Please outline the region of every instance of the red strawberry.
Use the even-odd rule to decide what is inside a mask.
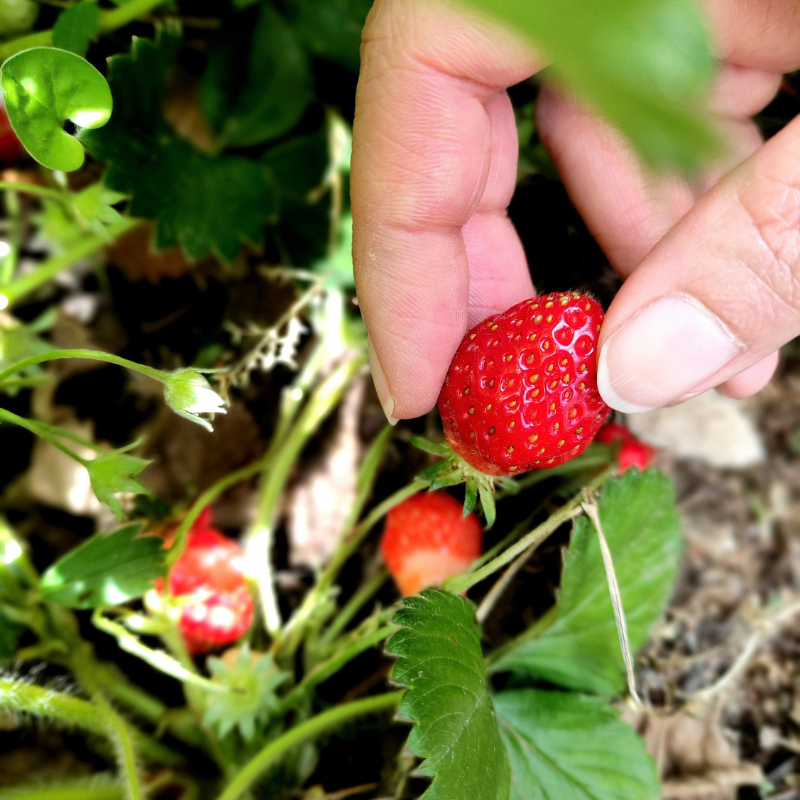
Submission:
[[[210,526],[210,515],[204,512],[189,533],[186,550],[171,569],[168,579],[169,590],[172,596],[178,599],[182,608],[179,626],[188,650],[192,654],[205,653],[237,640],[248,630],[253,617],[253,601],[243,573],[243,552],[237,544]]]
[[[483,531],[475,514],[463,515],[462,504],[445,492],[430,492],[410,497],[388,512],[381,548],[385,562],[403,596],[412,595],[429,586],[439,585],[447,578],[463,572],[480,555]]]
[[[635,466],[642,472],[651,463],[656,454],[656,450],[652,447],[637,439],[626,426],[616,423],[610,423],[602,427],[596,438],[600,442],[611,444],[621,443],[618,454],[619,468],[619,475],[623,474],[630,467]]]
[[[580,454],[593,439],[609,411],[596,389],[596,346],[604,311],[594,299],[577,293],[554,293],[532,298],[478,324],[464,338],[452,362],[438,402],[446,439],[455,452],[473,467],[490,475],[507,475],[560,464]]]
[[[26,153],[11,125],[5,107],[0,99],[0,166],[4,166],[18,161]]]

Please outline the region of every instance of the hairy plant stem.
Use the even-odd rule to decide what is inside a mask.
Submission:
[[[102,712],[95,704],[77,697],[59,693],[28,683],[6,679],[0,679],[0,707],[54,720],[61,723],[75,726],[87,732],[107,737],[108,733],[107,723]],[[155,763],[172,764],[182,763],[182,757],[157,741],[139,731],[132,731],[132,736],[138,748],[144,757]]]
[[[36,421],[15,414],[5,409],[0,408],[0,422],[4,422],[16,425],[25,429],[46,441],[72,459],[84,466],[86,466],[88,462],[72,450],[64,445],[47,427],[52,428],[56,426],[47,426],[41,425]]]
[[[69,204],[72,201],[69,195],[56,189],[45,187],[39,185],[13,181],[0,180],[0,190],[6,190],[12,192],[18,192],[40,196],[49,199]]]
[[[18,785],[13,787],[13,794],[7,794],[0,789],[0,798],[7,797],[14,800],[127,800],[128,796],[127,789],[115,776],[108,776],[109,780],[98,782],[96,775],[89,778],[67,779]]]
[[[382,694],[335,706],[291,728],[263,748],[241,769],[216,800],[239,800],[258,780],[263,773],[292,749],[319,736],[329,730],[358,717],[390,710],[398,705],[405,691],[401,690]]]
[[[104,34],[117,29],[144,15],[165,1],[163,0],[131,0],[115,9],[101,12],[100,29]],[[53,29],[43,30],[3,43],[0,47],[0,62],[19,52],[34,47],[43,47],[52,46]]]
[[[533,545],[539,543],[556,531],[564,523],[583,512],[581,504],[584,498],[583,493],[579,493],[552,515],[529,533],[492,560],[473,572],[453,577],[444,582],[443,588],[447,591],[457,594],[467,590],[514,560]],[[603,472],[588,485],[587,489],[594,490],[603,485],[616,471],[616,464]]]
[[[121,773],[124,775],[127,789],[128,800],[142,800],[143,795],[140,783],[137,765],[137,757],[131,730],[103,696],[101,692],[95,692],[94,701],[103,715],[109,737],[114,743]]]
[[[49,281],[59,273],[73,266],[77,261],[90,255],[139,224],[141,220],[126,218],[108,227],[104,233],[89,235],[81,239],[64,252],[45,260],[29,273],[23,275],[0,287],[0,310],[14,305],[25,296]]]

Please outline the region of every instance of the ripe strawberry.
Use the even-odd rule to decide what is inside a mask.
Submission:
[[[173,566],[167,579],[171,595],[180,600],[181,610],[179,626],[188,650],[193,655],[208,652],[238,640],[249,628],[253,615],[253,601],[243,573],[243,552],[237,544],[210,526],[210,514],[204,511],[189,533],[186,550]]]
[[[490,475],[507,475],[560,464],[580,454],[593,439],[609,411],[596,389],[596,346],[604,311],[595,300],[577,293],[554,293],[532,298],[478,324],[464,338],[452,362],[438,402],[446,438],[452,449],[474,468]]]
[[[463,572],[480,555],[483,531],[475,514],[463,515],[462,505],[449,494],[442,492],[429,492],[411,497],[389,511],[381,546],[385,562],[403,596],[412,595],[429,586],[439,585],[447,578]]]
[[[637,439],[626,426],[616,423],[607,423],[598,433],[596,439],[601,442],[609,444],[621,443],[618,453],[619,470],[618,474],[622,474],[631,467],[635,466],[642,472],[651,463],[656,454],[656,450],[652,447]]]
[[[19,160],[23,157],[25,151],[12,127],[1,99],[0,101],[0,166],[11,164]]]

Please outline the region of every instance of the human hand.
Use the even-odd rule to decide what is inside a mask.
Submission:
[[[609,309],[601,335],[598,383],[605,401],[618,410],[635,411],[668,404],[720,385],[732,396],[752,394],[767,382],[777,363],[777,348],[800,332],[800,118],[764,145],[751,117],[767,104],[778,89],[781,73],[800,66],[800,4],[791,0],[705,0],[722,66],[708,105],[728,146],[725,157],[692,185],[675,176],[656,177],[642,169],[622,139],[604,123],[546,88],[537,104],[537,126],[579,211],[625,283]],[[355,271],[360,302],[370,335],[373,374],[387,417],[415,417],[433,408],[454,352],[469,326],[534,294],[520,241],[504,212],[516,185],[517,139],[513,113],[505,89],[537,72],[544,64],[526,45],[463,9],[419,0],[377,0],[365,29],[355,125],[352,176]]]

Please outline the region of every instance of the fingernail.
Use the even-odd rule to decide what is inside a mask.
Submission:
[[[643,309],[605,342],[600,353],[598,365],[598,389],[605,402],[613,408],[626,413],[637,413],[663,406],[694,390],[745,349],[709,310],[693,298],[683,295],[674,295],[661,298]]]
[[[386,378],[377,356],[371,337],[368,337],[368,347],[370,368],[378,397],[389,424],[395,426],[399,420],[393,416],[394,406],[394,400],[390,392]]]

